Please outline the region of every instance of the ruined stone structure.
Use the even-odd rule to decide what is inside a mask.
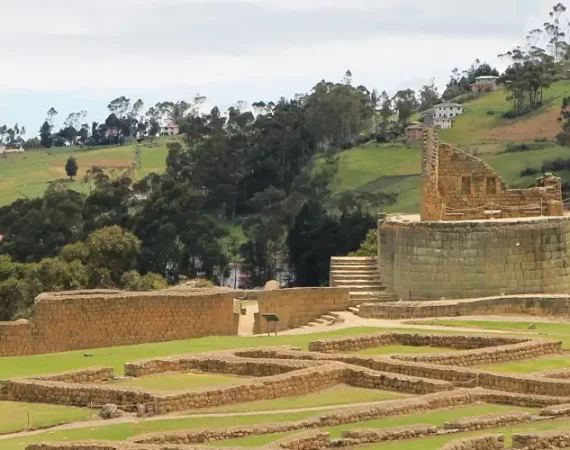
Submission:
[[[425,128],[422,161],[421,214],[409,216],[391,215],[380,223],[379,236],[378,264],[383,283],[402,300],[452,299],[523,294],[561,294],[570,291],[570,216],[564,214],[560,178],[547,176],[539,180],[538,187],[527,189],[508,189],[501,177],[483,161],[440,142],[436,129]]]
[[[544,216],[563,216],[563,208],[560,177],[546,176],[538,181],[538,187],[527,189],[509,189],[503,179],[488,165],[478,158],[439,142],[437,130],[425,126],[422,156],[422,184],[421,221],[450,221],[497,218],[510,218]]]

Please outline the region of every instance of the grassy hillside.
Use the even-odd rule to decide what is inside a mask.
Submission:
[[[521,177],[521,171],[528,167],[540,170],[544,162],[560,159],[570,159],[570,148],[559,147],[554,140],[561,127],[558,121],[562,97],[570,95],[570,81],[564,80],[554,84],[544,92],[544,106],[539,110],[515,120],[502,119],[502,114],[510,109],[505,90],[496,91],[464,104],[465,113],[456,120],[452,129],[440,131],[440,139],[481,158],[495,168],[511,187],[527,187],[533,184],[536,176]],[[389,212],[418,212],[420,199],[419,189],[421,152],[419,146],[410,147],[400,143],[380,144],[373,143],[343,152],[338,176],[334,187],[336,193],[352,190],[374,192],[398,192],[398,203],[385,209]],[[515,152],[507,152],[507,148],[525,143],[530,150]],[[570,171],[554,172],[570,183]]]
[[[28,151],[21,154],[11,154],[0,157],[0,205],[6,205],[19,198],[29,198],[41,196],[51,181],[66,178],[64,166],[69,156],[73,155],[78,162],[79,170],[76,181],[69,184],[75,189],[81,191],[87,191],[90,187],[81,181],[86,171],[93,166],[101,166],[110,170],[115,169],[120,170],[129,166],[135,159],[136,143],[122,146],[102,147],[82,150],[76,147],[57,148]],[[152,172],[164,170],[168,139],[162,138],[150,143],[141,144],[141,167],[137,174],[138,178]]]

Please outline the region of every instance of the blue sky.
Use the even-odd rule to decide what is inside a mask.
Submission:
[[[307,91],[321,79],[340,80],[347,69],[352,70],[354,83],[394,93],[398,89],[407,87],[418,88],[435,76],[438,85],[444,85],[453,67],[466,68],[476,57],[502,66],[495,55],[523,43],[527,31],[543,24],[554,1],[549,0],[372,0],[192,0],[21,0],[0,3],[0,17],[4,18],[0,39],[3,44],[2,70],[0,74],[0,123],[25,125],[30,136],[36,133],[48,109],[53,106],[60,112],[56,124],[61,123],[70,111],[88,110],[88,120],[104,120],[108,102],[120,95],[143,99],[147,107],[164,100],[191,100],[197,92],[207,97],[207,105],[219,105],[224,109],[241,100],[250,103],[260,100],[269,101]]]

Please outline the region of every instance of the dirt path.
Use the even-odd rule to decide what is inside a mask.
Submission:
[[[515,331],[493,330],[470,327],[452,327],[441,325],[429,325],[421,324],[421,321],[432,320],[459,320],[464,321],[473,320],[496,321],[510,321],[553,322],[553,319],[530,316],[465,316],[449,318],[434,318],[397,320],[379,319],[368,319],[357,316],[350,312],[343,311],[335,313],[344,319],[344,323],[337,324],[329,326],[323,324],[308,328],[302,328],[284,331],[279,333],[281,335],[295,335],[316,333],[358,327],[367,327],[408,329],[412,330],[417,329],[432,331],[452,331],[503,334],[513,334]],[[524,332],[516,331],[517,335]]]
[[[113,420],[94,419],[76,422],[30,431],[24,431],[13,433],[0,435],[0,440],[16,438],[22,438],[45,433],[86,428],[95,428],[125,423],[140,423],[167,420],[198,418],[217,418],[247,416],[273,415],[315,411],[336,410],[364,406],[372,406],[383,403],[382,401],[370,402],[336,405],[309,407],[294,409],[271,410],[229,413],[176,413],[164,415],[141,418],[131,415],[127,415]]]

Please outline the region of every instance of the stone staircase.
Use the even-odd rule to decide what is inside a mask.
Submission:
[[[382,283],[378,269],[376,257],[331,257],[330,274],[330,287],[344,287],[349,288],[350,294],[350,298],[357,306],[349,309],[356,314],[358,313],[358,306],[365,303],[390,302],[397,301],[398,297],[394,294],[386,292],[386,287]]]
[[[305,329],[314,327],[318,325],[324,325],[331,326],[335,324],[345,322],[337,313],[333,312],[328,313],[323,315],[319,318],[312,321],[298,328]]]

